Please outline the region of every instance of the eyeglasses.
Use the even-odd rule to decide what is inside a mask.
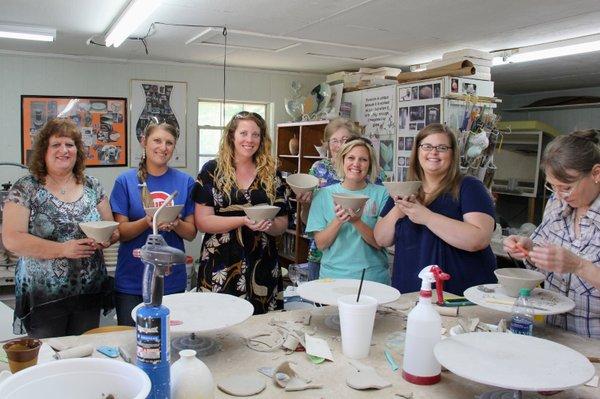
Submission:
[[[340,145],[344,144],[348,141],[349,137],[343,137],[340,139],[330,139],[329,142],[331,144]]]
[[[243,111],[241,111],[236,114],[235,114],[233,118],[236,119],[246,118],[250,116],[252,116],[263,122],[264,122],[264,118],[259,114],[255,112]]]
[[[577,188],[583,177],[582,177],[574,183],[574,185],[568,189],[558,188],[554,185],[551,184],[547,182],[544,184],[544,188],[549,191],[564,198],[570,197]]]
[[[452,146],[444,145],[440,145],[434,146],[430,144],[426,143],[422,144],[420,144],[419,147],[420,148],[425,152],[431,152],[434,148],[437,152],[441,153],[444,153],[453,148]]]

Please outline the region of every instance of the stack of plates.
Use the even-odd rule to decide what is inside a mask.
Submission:
[[[116,266],[117,260],[117,256],[119,244],[117,243],[114,244],[108,248],[103,250],[105,262],[106,266]]]

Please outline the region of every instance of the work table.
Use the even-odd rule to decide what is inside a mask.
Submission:
[[[410,384],[402,379],[400,370],[392,371],[383,353],[386,339],[391,333],[404,329],[406,309],[416,300],[417,293],[405,294],[389,306],[380,306],[376,317],[370,356],[362,362],[375,368],[380,375],[392,382],[392,387],[377,391],[359,391],[349,388],[345,382],[345,374],[351,368],[342,352],[339,332],[325,326],[325,319],[338,311],[335,306],[285,312],[273,312],[252,317],[243,323],[220,332],[206,335],[220,340],[222,347],[220,351],[203,359],[212,372],[216,382],[229,375],[239,373],[249,373],[265,379],[267,387],[257,398],[397,398],[396,393],[408,396],[412,393],[414,398],[466,399],[496,388],[472,382],[446,371],[442,373],[442,382],[432,386],[419,386]],[[309,327],[297,322],[298,329],[316,329],[315,336],[325,339],[330,345],[334,358],[334,362],[326,361],[321,364],[312,364],[304,352],[297,352],[287,355],[280,349],[269,352],[258,352],[246,347],[246,338],[276,330],[273,321],[299,321],[310,312],[311,320]],[[323,384],[325,388],[298,392],[286,392],[276,386],[264,376],[256,371],[259,367],[275,367],[285,360],[296,362],[295,367],[302,376],[311,378],[314,383]],[[563,344],[587,356],[600,357],[600,342],[582,337],[551,327],[536,324],[533,335]],[[71,346],[90,344],[96,347],[103,345],[122,346],[134,359],[135,349],[135,331],[128,331],[58,338],[61,342]],[[482,322],[497,323],[500,318],[507,318],[511,315],[475,306],[459,308],[461,315],[480,318]],[[582,386],[551,396],[555,399],[575,398],[588,399],[600,397],[600,388]],[[442,317],[444,328],[450,328],[458,323],[455,317]],[[391,349],[392,356],[401,368],[402,356]],[[233,398],[217,389],[215,393],[215,398]],[[600,364],[595,364],[596,372],[600,374]],[[96,351],[93,356],[100,357],[104,356]],[[0,369],[7,368],[7,364],[0,364]],[[177,354],[172,354],[172,360],[178,358]]]

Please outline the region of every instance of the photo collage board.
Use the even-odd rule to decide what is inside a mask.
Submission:
[[[433,123],[440,123],[443,119],[442,95],[443,91],[443,79],[436,79],[436,80],[416,82],[397,86],[398,116],[398,132],[396,146],[396,160],[395,164],[396,170],[395,177],[397,181],[406,181],[407,178],[410,155],[413,148],[416,134],[427,125]]]
[[[396,102],[396,93],[395,86],[386,86],[377,88],[364,90],[362,97],[360,109],[363,111],[361,122],[365,127],[364,137],[370,139],[377,155],[380,168],[385,172],[387,181],[392,181],[394,177],[395,142],[396,138],[396,120],[395,116]]]

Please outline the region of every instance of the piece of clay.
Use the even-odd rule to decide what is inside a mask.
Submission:
[[[299,391],[309,389],[313,389],[322,388],[322,385],[316,384],[310,384],[311,380],[301,377],[292,367],[290,361],[285,361],[276,368],[273,376],[273,380],[276,385],[283,388],[287,391]]]
[[[497,327],[497,331],[500,332],[507,332],[507,323],[505,319],[501,319],[498,324]]]
[[[245,374],[241,375],[234,374],[227,377],[218,382],[218,388],[222,391],[233,396],[250,396],[255,395],[263,391],[266,387],[264,379],[258,376]]]
[[[298,346],[300,342],[300,340],[293,333],[289,333],[286,338],[282,345],[283,347],[284,348],[290,351],[295,351]]]
[[[352,370],[346,375],[346,384],[350,387],[357,390],[372,389],[382,389],[391,386],[391,383],[379,375],[373,367],[364,364],[353,359],[350,363],[352,366]]]
[[[473,332],[476,330],[480,320],[478,319],[480,318],[473,318],[468,320],[468,330],[465,331],[469,332]]]

